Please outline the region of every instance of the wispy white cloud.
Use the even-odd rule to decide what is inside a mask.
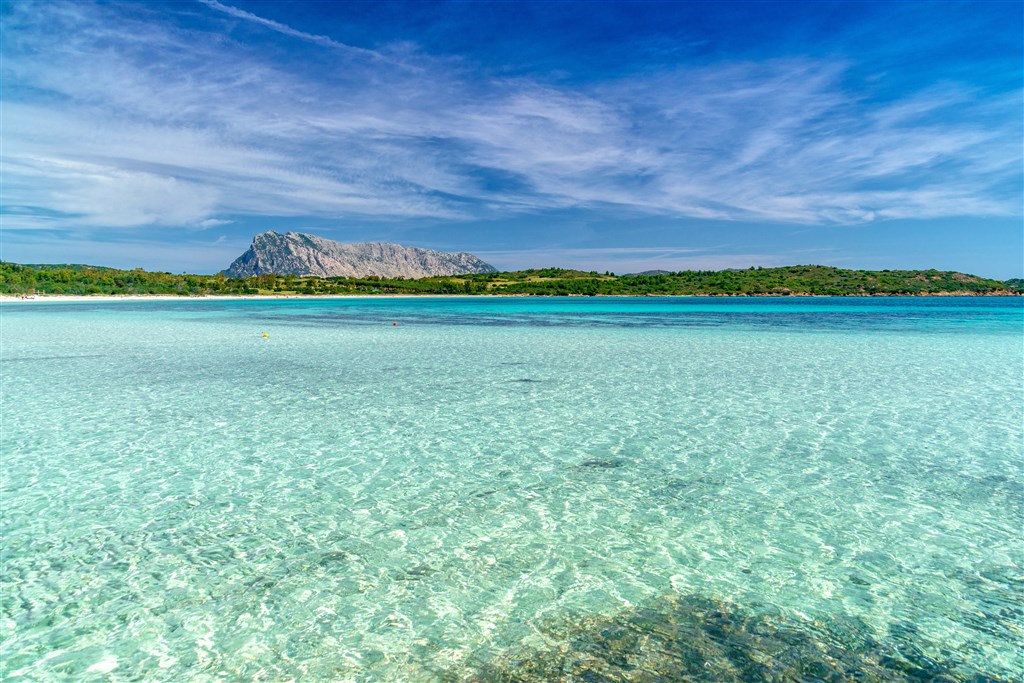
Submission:
[[[420,56],[415,73],[373,52],[309,33],[213,0],[199,0],[212,11],[207,24],[186,30],[161,17],[127,18],[117,7],[84,3],[15,5],[3,28],[7,47],[4,123],[5,204],[23,207],[5,218],[5,229],[54,227],[215,226],[228,215],[384,220],[461,220],[574,207],[616,206],[644,214],[708,219],[852,224],[902,217],[1018,216],[1021,155],[1020,92],[994,99],[953,82],[883,103],[849,90],[847,62],[794,58],[665,69],[595,85],[568,87],[528,80],[476,77],[458,62]],[[224,40],[219,33],[224,16],[329,49],[315,73],[278,62],[241,41]]]
[[[199,227],[204,229],[227,225],[234,223],[232,220],[218,219],[210,218],[212,219],[206,219],[198,223]],[[219,241],[223,240],[223,236],[218,240]]]
[[[0,244],[0,259],[23,263],[73,263],[130,269],[140,267],[146,270],[213,274],[222,270],[247,248],[248,244],[240,240],[206,241],[177,239],[166,242],[155,242],[140,235],[132,239],[100,240],[92,232],[64,234],[59,237],[45,234],[35,235],[15,232],[5,233]]]
[[[250,12],[231,6],[222,4],[216,0],[196,0],[211,8],[237,18],[252,22],[288,36],[326,47],[338,49],[362,56],[381,58],[380,54],[375,51],[348,45],[332,39],[326,36],[312,34],[295,29],[285,24],[259,16]]]
[[[62,215],[76,226],[107,227],[121,228],[142,225],[192,225],[204,221],[217,203],[217,191],[206,185],[180,180],[171,176],[61,158],[10,156],[5,161],[6,167],[19,181],[4,194],[7,202],[25,206],[42,204],[47,211]],[[42,216],[46,221],[21,221],[34,216],[9,216],[4,227],[11,230],[26,227],[53,227],[54,216]]]

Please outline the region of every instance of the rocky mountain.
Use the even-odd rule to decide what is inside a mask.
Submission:
[[[473,273],[497,272],[495,268],[470,253],[449,253],[388,243],[341,243],[313,235],[294,232],[283,234],[270,231],[256,235],[249,249],[232,263],[223,273],[230,277],[244,277],[265,274],[360,277],[370,276],[415,278]]]

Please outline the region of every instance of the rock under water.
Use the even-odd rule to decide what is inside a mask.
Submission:
[[[876,638],[866,624],[851,618],[805,621],[694,595],[667,595],[645,606],[632,608],[612,616],[586,615],[541,626],[548,645],[539,648],[523,646],[504,650],[496,656],[482,653],[469,663],[472,671],[456,678],[477,683],[531,683],[545,681],[574,682],[578,681],[639,683],[679,681],[726,681],[736,683],[751,681],[798,682],[816,681],[899,682],[1007,682],[1011,680],[966,667],[960,662],[933,654],[934,644],[914,642],[915,629],[909,628],[889,643]]]

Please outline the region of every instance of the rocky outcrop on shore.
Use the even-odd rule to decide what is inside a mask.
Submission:
[[[477,273],[497,272],[495,268],[468,252],[450,253],[389,243],[343,243],[308,234],[290,232],[283,234],[269,231],[256,235],[249,249],[231,264],[223,273],[229,277],[245,277],[267,274],[330,277],[364,277],[368,276],[416,278]]]

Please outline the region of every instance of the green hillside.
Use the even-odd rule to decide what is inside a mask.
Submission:
[[[716,271],[681,271],[664,274],[620,276],[554,268],[416,279],[330,278],[266,275],[244,278],[229,278],[223,275],[197,275],[113,269],[78,265],[22,265],[0,261],[0,294],[135,295],[176,295],[187,296],[265,294],[435,294],[580,295],[921,295],[948,293],[985,294],[1021,294],[1021,280],[1003,282],[951,271],[849,270],[815,265]]]

